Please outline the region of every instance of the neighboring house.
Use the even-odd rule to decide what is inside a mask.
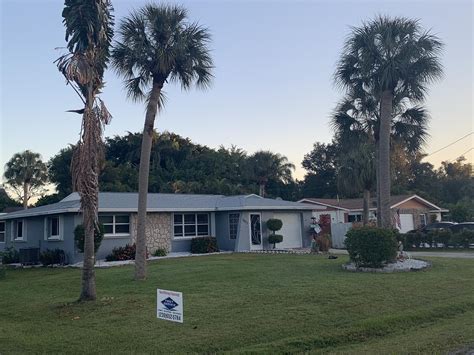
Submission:
[[[392,216],[397,223],[399,222],[399,229],[402,233],[422,227],[430,222],[434,219],[441,221],[441,214],[449,211],[441,208],[417,195],[400,195],[398,196],[391,196],[391,206]],[[319,208],[313,212],[313,216],[318,219],[321,215],[330,215],[332,224],[339,223],[343,223],[358,222],[362,221],[363,205],[363,199],[331,199],[309,198],[304,198],[298,202],[313,204]],[[369,216],[370,220],[376,220],[376,213],[377,207],[375,198],[372,198],[370,203]],[[326,210],[320,210],[321,206]]]
[[[148,194],[148,200],[146,233],[148,252],[152,253],[160,247],[170,252],[190,251],[191,238],[213,236],[217,238],[218,245],[221,250],[242,251],[270,249],[272,247],[268,242],[268,232],[264,223],[271,218],[280,218],[283,222],[283,229],[277,233],[284,235],[283,243],[278,244],[278,248],[297,248],[309,246],[309,226],[314,206],[301,203],[260,197],[256,195],[236,196],[169,194]],[[76,192],[57,203],[6,214],[0,216],[0,251],[5,247],[13,246],[17,249],[32,247],[42,250],[59,248],[65,251],[69,262],[76,262],[82,260],[82,254],[77,251],[74,244],[74,229],[82,220],[79,197]],[[99,193],[99,219],[105,228],[105,235],[97,254],[98,259],[104,258],[115,247],[133,243],[136,237],[138,193]]]

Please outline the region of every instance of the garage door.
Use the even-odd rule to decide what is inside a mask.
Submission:
[[[414,229],[414,224],[413,215],[411,214],[400,214],[400,224],[401,228],[400,231],[401,233],[405,233]]]
[[[283,235],[283,241],[275,246],[280,249],[293,248],[298,248],[302,247],[301,221],[301,215],[298,213],[278,213],[274,214],[274,218],[282,220],[283,224],[282,229],[275,233]]]

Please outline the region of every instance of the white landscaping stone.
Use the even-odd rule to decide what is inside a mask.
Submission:
[[[429,262],[421,260],[413,259],[406,259],[406,260],[388,264],[381,268],[358,267],[353,263],[344,264],[342,267],[347,271],[368,272],[380,272],[384,273],[399,272],[403,272],[421,270],[431,266]]]

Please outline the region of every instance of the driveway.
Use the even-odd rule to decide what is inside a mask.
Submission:
[[[457,252],[441,251],[437,252],[423,251],[409,251],[408,254],[412,257],[436,257],[453,258],[470,259],[474,259],[474,252]],[[346,255],[348,254],[347,250],[343,249],[330,249],[329,252],[333,254]]]

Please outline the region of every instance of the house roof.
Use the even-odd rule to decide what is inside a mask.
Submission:
[[[363,209],[363,198],[353,199],[331,199],[309,198],[304,198],[298,202],[311,203],[324,206],[338,209],[346,211],[359,211]],[[401,195],[391,196],[391,208],[395,208],[403,203],[408,201],[414,199],[429,207],[434,211],[443,212],[447,211],[424,199],[419,196],[414,194],[415,195]],[[370,199],[369,209],[377,209],[377,202],[375,197]]]
[[[233,196],[213,195],[148,193],[147,212],[223,211],[242,210],[310,210],[315,209],[313,205],[276,199],[263,198],[256,195],[243,195]],[[78,193],[73,193],[57,203],[19,211],[10,213],[0,216],[2,220],[8,219],[73,212],[80,212],[80,201]],[[138,200],[138,193],[125,193],[105,192],[99,194],[99,212],[137,212]]]

